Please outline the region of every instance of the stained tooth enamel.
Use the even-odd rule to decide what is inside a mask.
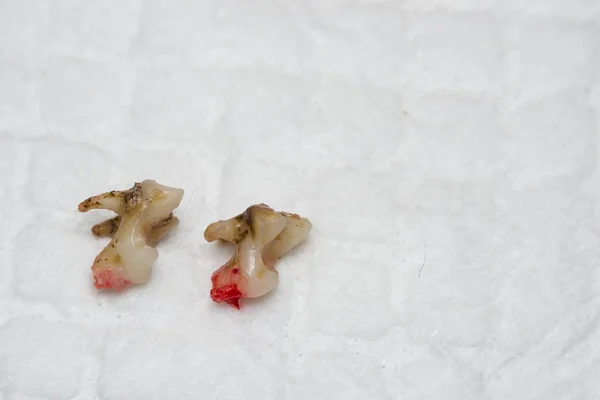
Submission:
[[[234,243],[238,246],[235,255],[224,265],[215,272],[212,277],[213,287],[211,291],[211,298],[216,302],[227,302],[239,308],[238,298],[250,298],[259,297],[273,290],[278,282],[278,274],[274,267],[277,260],[306,239],[312,227],[310,221],[297,215],[283,212],[276,212],[265,204],[251,206],[243,213],[230,219],[216,222],[208,226],[204,234],[206,240],[210,242],[220,239]]]
[[[142,284],[150,279],[152,262],[159,256],[154,246],[171,230],[178,225],[178,220],[171,212],[180,205],[184,190],[161,185],[153,180],[146,180],[125,191],[110,191],[87,199],[78,205],[79,211],[86,212],[92,209],[108,209],[119,215],[92,227],[93,235],[113,237],[111,241],[96,258],[92,267],[96,288],[101,289],[106,288],[122,289],[132,284]]]

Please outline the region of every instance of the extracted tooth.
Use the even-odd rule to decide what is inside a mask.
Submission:
[[[278,282],[278,274],[274,267],[277,260],[306,239],[312,227],[310,221],[295,214],[283,212],[276,212],[265,204],[251,206],[243,213],[233,218],[213,223],[207,227],[204,234],[206,241],[211,242],[219,239],[237,244],[236,253],[227,263],[214,272],[211,278],[212,282],[211,298],[216,302],[226,302],[240,309],[239,298],[253,298],[262,296],[275,288]]]
[[[81,212],[86,212],[92,209],[106,209],[116,212],[117,216],[96,225],[91,229],[94,235],[102,237],[112,237],[111,242],[102,250],[93,263],[92,268],[96,289],[122,289],[133,284],[142,284],[150,279],[152,262],[159,256],[155,246],[168,232],[178,225],[178,219],[172,213],[179,205],[185,191],[181,189],[164,186],[152,180],[146,180],[140,183],[135,183],[131,189],[122,191],[112,191],[91,197],[80,203],[77,209]]]

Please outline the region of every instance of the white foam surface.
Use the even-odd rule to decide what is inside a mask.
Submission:
[[[600,398],[600,195],[598,167],[600,108],[600,2],[596,0],[346,0],[194,0],[26,1],[0,0],[0,400],[331,399],[560,400]],[[76,205],[88,196],[113,189],[124,189],[147,177],[187,191],[177,212],[182,224],[160,244],[151,282],[117,295],[100,293],[93,287],[90,265],[107,240],[93,238],[89,229],[110,213],[77,214]],[[209,297],[211,273],[228,259],[231,248],[205,243],[202,232],[211,221],[232,217],[257,201],[308,217],[315,225],[309,241],[279,262],[280,286],[266,298],[245,302],[241,311],[213,303]]]

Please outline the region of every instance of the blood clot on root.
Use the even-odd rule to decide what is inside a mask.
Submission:
[[[212,289],[210,293],[211,298],[213,301],[218,303],[225,302],[239,309],[240,309],[239,299],[243,297],[242,293],[238,288],[236,284],[231,284],[229,285],[223,286]]]
[[[129,280],[121,278],[114,276],[112,270],[108,269],[109,270],[104,270],[94,275],[94,286],[98,289],[107,289],[122,290],[131,285],[131,283]]]

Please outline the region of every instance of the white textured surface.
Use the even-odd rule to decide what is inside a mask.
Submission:
[[[600,399],[600,190],[598,169],[600,108],[600,0],[439,0],[369,1],[116,0],[104,1],[0,0],[0,363],[0,400],[327,399]],[[88,229],[108,214],[79,215],[75,207],[81,199],[106,190],[124,188],[145,177],[186,189],[179,228],[161,244],[151,283],[119,295],[100,294],[92,287],[90,263],[107,241],[93,238]],[[234,215],[253,202],[262,202],[309,217],[315,226],[309,243],[280,262],[280,287],[267,298],[245,304],[241,312],[210,302],[210,273],[228,258],[228,249],[203,242],[202,232],[209,222]],[[425,244],[428,258],[419,278]]]

